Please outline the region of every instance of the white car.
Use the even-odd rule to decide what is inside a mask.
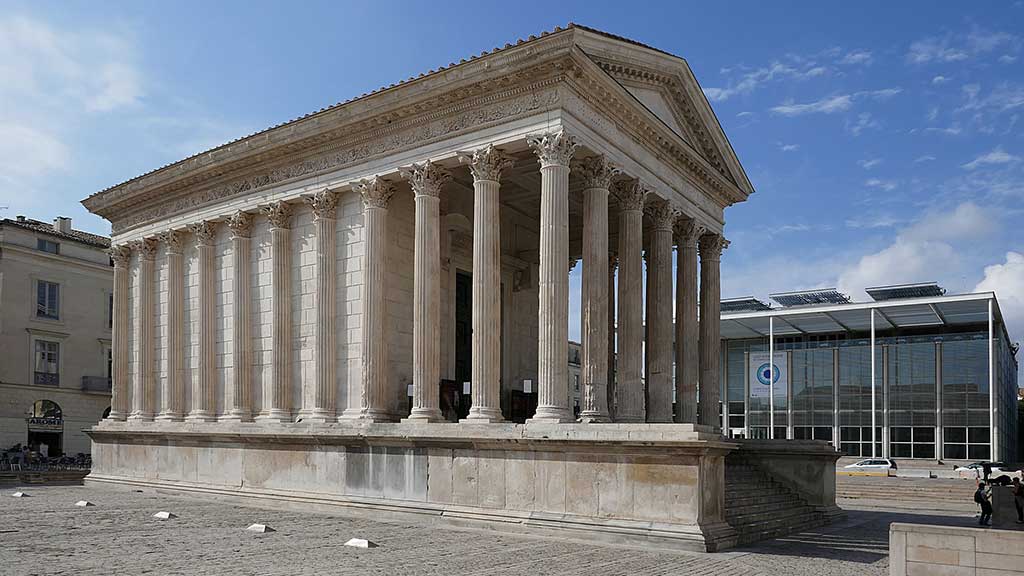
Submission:
[[[844,466],[844,470],[853,471],[881,471],[896,470],[897,468],[895,461],[888,459],[866,459]]]
[[[1021,470],[1008,467],[1005,463],[999,462],[991,462],[989,478],[993,483],[1005,485],[1011,483],[1013,478],[1019,478],[1024,481],[1024,474]],[[955,467],[954,470],[961,478],[978,479],[984,479],[984,462],[976,462],[963,466]]]

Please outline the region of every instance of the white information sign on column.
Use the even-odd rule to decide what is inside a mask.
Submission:
[[[787,356],[786,352],[775,352],[774,357],[774,362],[770,370],[769,365],[769,352],[750,352],[749,358],[750,396],[754,398],[769,398],[774,385],[774,396],[785,398],[787,393],[788,381],[788,375]]]

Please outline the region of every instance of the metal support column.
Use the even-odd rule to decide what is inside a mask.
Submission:
[[[996,391],[994,374],[995,364],[994,360],[993,329],[993,301],[991,298],[987,301],[988,305],[987,313],[988,329],[988,360],[989,372],[988,376],[989,388],[990,435],[990,455],[988,459],[991,461],[995,461],[999,460],[997,427],[998,423],[998,404],[996,401]]]
[[[770,394],[769,403],[769,410],[770,414],[769,421],[769,439],[774,439],[774,386],[775,378],[774,373],[775,369],[774,358],[774,316],[769,316],[769,370],[770,368],[769,381]]]
[[[876,430],[877,426],[876,417],[877,412],[876,397],[876,363],[875,340],[875,311],[872,307],[870,311],[870,345],[871,379],[871,454],[872,458],[877,458],[876,449]]]

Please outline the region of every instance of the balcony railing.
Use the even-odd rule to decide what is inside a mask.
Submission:
[[[92,376],[82,376],[81,389],[83,391],[100,392],[111,392],[111,378]]]
[[[55,386],[59,386],[59,373],[54,373],[42,372],[36,371],[34,374],[34,384],[38,385]]]

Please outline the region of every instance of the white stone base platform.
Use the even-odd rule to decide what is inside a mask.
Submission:
[[[725,456],[740,446],[693,424],[403,424],[133,423],[105,421],[88,432],[93,439],[93,471],[85,481],[135,485],[234,496],[349,507],[383,513],[426,514],[446,521],[504,530],[714,552],[735,545],[737,532],[724,521]]]

